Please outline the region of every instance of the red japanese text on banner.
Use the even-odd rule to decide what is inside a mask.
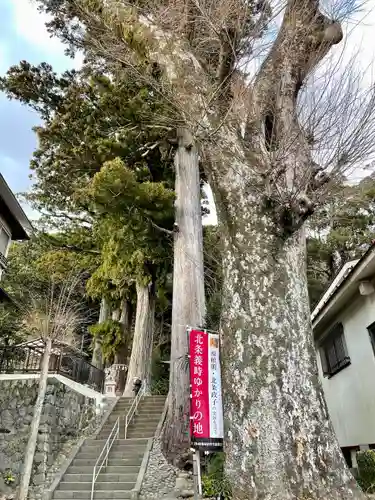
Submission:
[[[198,449],[206,451],[217,451],[222,449],[223,439],[223,420],[222,395],[220,365],[220,351],[219,336],[216,334],[208,334],[207,332],[198,330],[190,330],[189,335],[190,369],[191,397],[191,413],[190,417],[191,421],[191,444],[194,449]]]
[[[209,425],[210,421],[209,408],[209,385],[208,362],[209,351],[208,342],[208,335],[201,331],[195,330],[190,331],[190,370],[191,392],[191,434],[192,438],[209,438]]]

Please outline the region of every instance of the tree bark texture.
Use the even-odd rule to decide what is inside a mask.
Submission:
[[[251,169],[247,163],[234,165],[237,173],[221,177],[220,185],[213,183],[213,189],[225,237],[223,253],[223,298],[221,326],[225,431],[226,471],[233,488],[235,500],[264,499],[281,500],[304,499],[340,499],[359,498],[361,494],[346,465],[330,422],[318,374],[311,324],[307,286],[305,240],[303,229],[286,239],[279,236],[274,220],[260,202],[256,190],[252,190]]]
[[[117,308],[113,310],[112,309],[111,318],[114,322],[115,321],[119,321],[120,317],[120,308]]]
[[[101,343],[100,339],[96,338],[95,340],[92,358],[92,365],[102,370],[104,367],[104,363]],[[99,319],[99,323],[103,323],[109,319],[110,315],[110,308],[107,299],[103,296],[100,307]]]
[[[46,339],[45,349],[42,362],[39,385],[39,389],[37,399],[35,405],[33,417],[30,426],[30,432],[28,442],[25,451],[25,456],[23,466],[23,471],[18,496],[18,500],[25,500],[27,499],[33,463],[37,442],[39,426],[44,403],[48,379],[49,364],[52,347],[52,342],[50,338]]]
[[[146,394],[150,391],[151,374],[152,354],[154,329],[155,307],[155,296],[153,284],[145,285],[137,283],[136,287],[137,297],[136,315],[135,326],[131,356],[127,375],[127,379],[124,392],[124,396],[128,397],[132,395],[133,382],[134,378],[139,378],[146,387]]]
[[[168,409],[163,435],[163,452],[170,461],[181,466],[185,463],[189,454],[189,421],[190,411],[189,388],[189,377],[187,361],[188,347],[186,330],[188,326],[198,327],[204,324],[205,314],[202,220],[201,211],[201,197],[199,177],[198,152],[191,136],[187,130],[180,130],[179,135],[179,143],[175,158],[176,178],[175,182],[176,202],[175,206],[176,222],[178,229],[175,235],[174,248],[173,289],[170,380],[169,390]]]
[[[211,27],[216,19],[208,7],[196,16],[191,8],[189,14],[189,41],[183,30],[170,30],[178,24],[165,22],[167,33],[150,21],[158,16],[139,16],[137,28],[152,38],[150,55],[160,66],[171,91],[167,99],[173,99],[187,128],[180,132],[176,160],[176,220],[179,232],[175,235],[170,397],[163,444],[165,456],[177,463],[188,448],[188,375],[181,365],[187,354],[186,325],[202,325],[204,318],[203,268],[201,262],[201,223],[199,202],[198,157],[195,144],[199,141],[204,164],[214,195],[224,235],[223,263],[224,275],[221,329],[223,369],[226,467],[233,490],[233,500],[330,500],[363,498],[346,467],[330,422],[318,377],[310,320],[305,263],[305,242],[301,227],[319,199],[318,167],[314,163],[311,153],[312,144],[298,120],[298,95],[307,78],[333,45],[342,41],[341,25],[320,12],[318,0],[287,0],[279,32],[252,85],[242,93],[246,109],[242,116],[235,112],[242,104],[230,100],[230,92],[220,92],[215,75],[230,79],[236,67],[241,67],[241,46],[247,23],[238,15],[245,2],[234,3],[232,29],[227,29],[232,16]],[[207,16],[206,27],[214,38],[216,31],[232,32],[230,51],[221,51],[224,58],[215,72],[200,57],[199,44],[194,44],[194,29]],[[107,3],[112,32],[119,29],[118,4]],[[134,52],[123,36],[112,53],[120,62],[124,50]],[[186,131],[194,129],[194,139]]]
[[[120,312],[119,321],[121,326],[122,332],[122,342],[115,355],[114,362],[116,364],[122,365],[126,365],[128,360],[129,343],[131,336],[132,314],[132,306],[130,301],[125,299],[121,303],[119,314]],[[116,388],[116,393],[123,393],[125,388],[126,380],[127,369],[118,371],[118,376]]]

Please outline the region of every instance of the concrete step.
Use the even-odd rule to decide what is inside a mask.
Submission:
[[[133,431],[138,430],[141,432],[155,432],[157,427],[156,425],[147,425],[140,427],[136,425],[129,425],[128,429],[128,433],[129,435],[129,431]],[[107,440],[109,437],[111,433],[110,431],[104,431],[99,434],[100,439],[102,439]],[[120,436],[123,440],[125,433],[125,429],[122,429],[120,433]]]
[[[118,474],[108,473],[106,468],[103,468],[97,479],[97,483],[108,483],[106,482],[115,483],[121,483],[136,482],[138,476],[138,472],[134,473],[130,473]],[[84,474],[80,474],[66,473],[63,477],[62,482],[77,483],[87,483],[91,482],[93,477],[92,473]]]
[[[62,479],[54,495],[54,500],[91,500],[92,479],[93,469],[101,451],[104,447],[118,417],[120,417],[120,436],[113,444],[108,459],[108,466],[102,469],[95,484],[94,500],[123,500],[130,499],[135,485],[146,448],[148,439],[153,436],[157,427],[165,405],[165,396],[160,396],[144,398],[141,402],[128,427],[127,440],[123,439],[125,418],[134,400],[130,398],[121,398],[109,417],[99,435],[96,439],[87,439]]]
[[[143,398],[138,404],[139,406],[143,406],[147,405],[149,406],[153,405],[162,406],[165,404],[165,398]],[[115,407],[115,408],[121,406],[121,407],[130,406],[128,407],[135,406],[133,404],[134,400],[130,401],[132,402],[120,400],[117,403]]]
[[[109,457],[108,463],[108,467],[117,466],[138,466],[142,464],[143,454],[139,454],[137,455],[131,455],[127,457]],[[78,458],[74,459],[71,466],[74,467],[91,467],[93,468],[97,461],[97,457],[88,459],[84,459]]]
[[[132,427],[143,428],[145,427],[150,428],[156,428],[159,422],[159,419],[155,420],[140,420],[134,419],[136,420],[132,420],[128,425],[128,428]]]
[[[103,446],[106,442],[106,440],[100,439],[86,439],[81,449],[85,447],[89,447],[93,446],[94,447],[99,446]],[[141,441],[136,441],[133,443],[131,441],[120,438],[116,439],[114,444],[121,445],[126,445],[126,446],[131,448],[132,444],[138,446],[143,443],[139,442]],[[145,439],[143,444],[147,445],[147,440]]]
[[[116,490],[130,490],[134,488],[135,481],[125,482],[98,482],[98,480],[95,484],[95,492],[104,491],[108,491],[110,492]],[[90,481],[86,482],[60,482],[58,489],[68,491],[90,491],[91,494],[92,482]]]
[[[135,453],[127,453],[123,451],[119,451],[115,450],[117,451],[111,451],[109,455],[109,462],[111,462],[111,459],[128,459],[133,458],[134,460],[138,460],[139,458],[143,458],[144,453],[145,449],[141,452]]]
[[[137,409],[136,413],[147,414],[154,414],[159,413],[160,415],[163,411],[164,407],[157,407],[153,406],[147,407],[142,407],[142,406]],[[129,412],[128,410],[119,408],[114,410],[113,410],[107,421],[110,419],[115,421],[118,417],[122,417],[126,416]]]
[[[153,430],[151,431],[155,431],[157,427],[158,422],[140,424],[131,422],[128,427],[128,431],[131,430],[138,430],[142,432],[148,431]],[[103,429],[100,433],[98,437],[98,441],[103,441],[105,442],[111,434],[111,430],[109,429]],[[120,431],[119,434],[121,440],[124,436],[125,430],[125,425]],[[103,445],[104,447],[104,442]]]
[[[130,425],[131,426],[138,426],[142,427],[147,426],[156,428],[160,420],[158,419],[147,420],[145,419],[140,420],[136,419],[137,420],[131,420],[128,424],[128,429]],[[110,434],[113,428],[110,424],[109,426],[104,426],[101,430],[97,438],[98,440],[102,440],[101,439],[100,435],[105,432],[106,434]],[[122,422],[119,428],[119,432],[120,436],[124,431],[125,427],[125,423],[123,422]]]
[[[133,465],[121,466],[117,465],[109,465],[101,470],[105,473],[118,475],[125,474],[138,474],[141,463],[141,459],[138,465]],[[92,465],[70,466],[67,471],[67,474],[89,474],[92,476],[94,465],[93,463]]]
[[[166,398],[162,396],[153,396],[149,397],[143,397],[140,402],[139,404],[143,404],[150,403],[160,404],[165,402]],[[118,404],[130,404],[130,405],[134,403],[134,398],[129,399],[121,398],[120,398],[117,403]]]
[[[155,413],[155,415],[137,415],[132,417],[128,422],[132,423],[133,422],[138,421],[141,423],[151,423],[156,424],[160,421],[161,415],[160,413]],[[112,430],[116,422],[116,419],[114,422],[110,422],[105,424],[101,430]],[[121,419],[119,427],[120,429],[124,427],[125,423],[125,419]]]
[[[154,437],[155,433],[155,429],[154,429],[143,432],[139,432],[135,430],[128,430],[127,437],[129,439],[137,439],[141,440],[148,439]],[[109,437],[104,435],[103,435],[104,438]]]
[[[150,438],[154,437],[155,431],[155,430],[140,432],[136,430],[132,430],[128,432],[127,436],[129,439],[133,439],[140,438],[138,439]]]
[[[139,418],[143,420],[159,420],[163,413],[158,411],[153,413],[148,412],[144,413],[140,413],[132,416],[129,421],[133,421],[135,418]],[[104,425],[103,428],[113,428],[115,425],[117,421],[118,416],[114,416],[114,417],[107,420]],[[126,418],[125,420],[125,415],[121,416],[120,417],[119,422],[120,428],[124,425]]]
[[[144,452],[146,448],[146,444],[144,443],[144,439],[141,439],[139,445],[136,444],[136,440],[134,441],[130,441],[130,445],[122,444],[118,445],[115,443],[111,449],[109,453],[110,457],[112,452],[122,452],[128,455],[135,454],[144,453]]]
[[[122,438],[121,440],[114,440],[112,444],[112,448],[122,446],[128,450],[132,450],[139,449],[143,447],[148,443],[146,438],[142,440],[137,439],[131,440],[126,440]],[[94,452],[94,454],[97,450],[101,450],[105,446],[106,438],[100,440],[102,444],[96,445],[98,446],[92,445],[83,445],[79,453],[85,453]]]
[[[109,453],[113,451],[119,451],[119,450],[130,453],[134,453],[143,452],[147,444],[147,439],[145,438],[143,439],[127,439],[129,440],[121,439],[121,443],[114,441]],[[98,453],[104,446],[95,447],[89,446],[81,451],[81,453]]]
[[[112,449],[109,454],[109,458],[121,458],[128,459],[133,457],[137,458],[144,455],[145,448],[143,447],[137,450],[133,449],[129,450],[130,449]],[[82,460],[90,460],[94,459],[94,464],[98,457],[98,453],[80,453],[75,460],[81,459]]]
[[[145,429],[150,430],[148,429],[153,429],[153,430],[157,428],[157,422],[154,422],[137,425],[136,423],[130,422],[127,428],[128,430],[131,429],[137,429],[135,428]],[[111,434],[111,429],[109,428],[107,429],[103,429],[98,436],[98,440],[107,440],[108,438]],[[119,439],[123,439],[123,437],[125,430],[125,426],[122,426],[122,427],[119,432]],[[103,436],[106,435],[106,437]]]
[[[94,500],[123,500],[132,498],[132,494],[131,490],[115,490],[111,491],[95,491],[94,496]],[[55,490],[53,498],[57,500],[70,500],[74,499],[83,500],[90,500],[91,496],[91,490],[70,491],[66,490]]]
[[[150,420],[158,420],[161,418],[162,412],[156,411],[152,413],[150,412],[140,412],[136,414],[134,414],[131,418],[131,420],[135,419]],[[113,427],[114,426],[116,422],[118,417],[116,416],[112,418],[110,418],[106,421],[104,425],[107,427],[111,426]],[[125,421],[125,416],[122,416],[119,421],[120,425],[121,426]]]
[[[162,412],[156,411],[154,412],[139,412],[133,415],[131,419],[137,418],[155,420],[160,419]],[[104,425],[107,427],[111,426],[110,425],[114,426],[118,418],[119,417],[115,415],[108,418]],[[125,415],[124,415],[122,416],[121,416],[119,421],[120,425],[124,423],[125,419]]]
[[[143,402],[146,401],[165,401],[166,397],[167,396],[159,395],[153,395],[151,396],[144,396],[141,401]],[[120,397],[118,402],[123,402],[127,400],[134,401],[134,396],[130,397]]]
[[[132,417],[132,421],[133,419],[136,420],[155,421],[159,421],[161,417],[162,413],[160,412],[151,413],[149,412],[145,413],[139,412]]]

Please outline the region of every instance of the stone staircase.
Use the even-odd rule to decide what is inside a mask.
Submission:
[[[120,416],[120,438],[114,442],[109,455],[107,467],[103,466],[95,484],[94,500],[103,500],[128,499],[133,498],[132,491],[135,487],[149,438],[153,437],[164,408],[165,396],[152,396],[141,399],[137,413],[133,418],[128,428],[127,440],[124,439],[124,418],[132,403],[132,398],[121,398],[116,405],[96,439],[86,439],[84,443],[64,475],[53,495],[54,500],[68,500],[75,499],[90,500],[93,470],[96,461],[118,417]]]

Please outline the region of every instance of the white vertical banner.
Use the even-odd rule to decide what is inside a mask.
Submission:
[[[209,351],[208,362],[209,384],[209,397],[210,419],[210,439],[224,439],[223,416],[222,393],[220,358],[220,348],[219,335],[217,334],[209,333]]]

